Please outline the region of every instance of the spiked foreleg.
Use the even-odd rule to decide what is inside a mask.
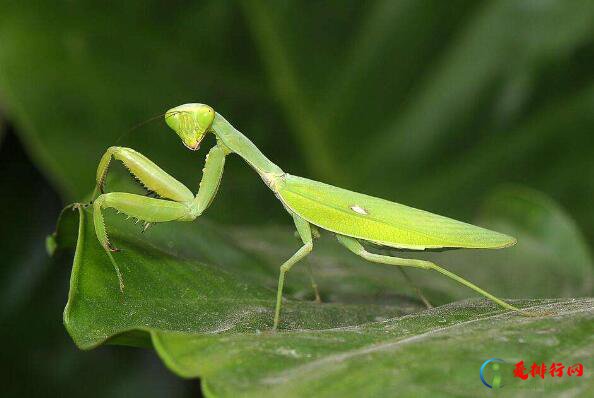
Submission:
[[[104,193],[104,186],[106,177],[112,157],[121,161],[133,176],[138,179],[141,184],[149,190],[154,192],[161,197],[170,199],[180,202],[187,202],[193,200],[193,194],[187,187],[166,172],[145,156],[138,152],[130,148],[113,146],[109,148],[103,156],[98,166],[96,178],[97,188],[99,192]]]
[[[144,221],[147,224],[172,221],[191,221],[198,217],[209,205],[216,194],[223,172],[225,156],[228,152],[224,147],[217,145],[209,153],[206,160],[199,191],[195,197],[185,186],[166,173],[143,155],[129,148],[117,147],[110,147],[102,158],[97,171],[97,188],[102,191],[104,180],[112,157],[122,161],[131,173],[149,189],[166,198],[174,201],[150,198],[145,196],[119,192],[106,193],[97,197],[93,203],[94,209],[94,225],[97,238],[106,251],[115,269],[120,281],[120,288],[123,289],[123,280],[119,269],[111,252],[118,251],[110,242],[102,212],[106,208],[113,208],[131,217]]]
[[[200,215],[209,207],[217,192],[223,175],[225,160],[227,153],[224,148],[216,144],[208,153],[205,160],[205,165],[203,169],[203,173],[198,192],[193,201],[194,209],[196,212],[196,217]]]

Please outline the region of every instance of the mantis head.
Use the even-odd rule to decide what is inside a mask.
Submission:
[[[192,150],[198,150],[202,140],[212,125],[215,116],[215,112],[209,105],[194,103],[189,103],[172,108],[165,113],[165,120],[168,126],[176,132],[186,147]]]

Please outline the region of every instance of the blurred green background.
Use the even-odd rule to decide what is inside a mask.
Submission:
[[[204,154],[188,152],[160,120],[129,132],[130,128],[169,108],[187,102],[204,102],[214,107],[286,171],[465,220],[473,220],[491,194],[510,183],[539,197],[556,211],[543,233],[549,241],[562,242],[568,229],[575,250],[587,263],[594,238],[594,53],[594,3],[590,1],[408,1],[378,0],[342,2],[187,1],[102,3],[98,2],[0,2],[0,153],[2,245],[0,333],[6,345],[0,355],[7,394],[114,396],[186,396],[199,394],[197,385],[173,377],[149,351],[108,347],[92,352],[77,352],[61,324],[61,312],[66,299],[70,262],[68,255],[49,260],[44,251],[44,236],[52,231],[61,205],[83,199],[93,189],[95,168],[106,147],[116,144],[136,148],[194,190],[198,187]],[[229,158],[219,195],[206,216],[224,225],[291,226],[282,208],[255,174],[238,158]],[[124,173],[113,173],[112,188],[128,181]],[[475,270],[487,278],[493,267]],[[556,257],[568,246],[560,243]],[[529,220],[531,209],[521,209]]]

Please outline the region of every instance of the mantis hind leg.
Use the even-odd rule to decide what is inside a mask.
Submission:
[[[414,259],[408,259],[376,254],[368,252],[356,239],[341,235],[337,235],[338,241],[350,251],[371,262],[406,267],[411,267],[436,271],[468,287],[504,308],[519,312],[524,315],[531,316],[539,315],[534,314],[521,310],[514,306],[498,298],[482,289],[465,279],[429,261]]]
[[[320,294],[318,285],[314,277],[312,269],[310,262],[306,259],[306,265],[312,289],[313,289],[315,299],[313,300],[317,303],[322,303],[322,300]]]
[[[297,252],[281,265],[280,269],[277,293],[273,330],[277,329],[279,324],[281,308],[282,306],[282,295],[285,277],[285,274],[299,261],[310,253],[313,248],[313,241],[311,228],[308,222],[296,215],[293,215],[295,225],[298,233],[303,243],[303,245]]]
[[[121,272],[111,252],[119,251],[111,243],[109,239],[103,215],[102,210],[108,208],[113,208],[127,215],[149,223],[175,221],[190,221],[195,218],[192,211],[191,205],[167,200],[156,199],[129,193],[115,192],[100,195],[93,203],[93,218],[95,231],[97,238],[109,257],[118,277],[121,292],[123,291],[124,285]]]
[[[192,200],[194,196],[190,190],[184,185],[166,172],[145,156],[131,148],[112,146],[105,153],[101,159],[97,170],[96,179],[96,189],[93,198],[97,195],[97,191],[104,194],[104,185],[112,158],[121,161],[131,174],[147,189],[155,193],[161,197],[170,199],[179,202],[187,202]]]
[[[429,301],[424,295],[419,287],[406,272],[402,267],[398,267],[399,270],[410,286],[412,286],[416,293],[416,294],[421,301],[425,306],[427,308],[433,308],[432,304]]]

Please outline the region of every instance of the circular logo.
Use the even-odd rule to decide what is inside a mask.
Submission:
[[[486,387],[491,388],[500,388],[503,386],[501,383],[500,363],[505,363],[505,361],[501,359],[497,358],[492,358],[485,361],[480,368],[480,378],[482,382]],[[492,375],[492,380],[490,385],[485,378],[485,369],[489,363],[493,365],[491,365]]]

